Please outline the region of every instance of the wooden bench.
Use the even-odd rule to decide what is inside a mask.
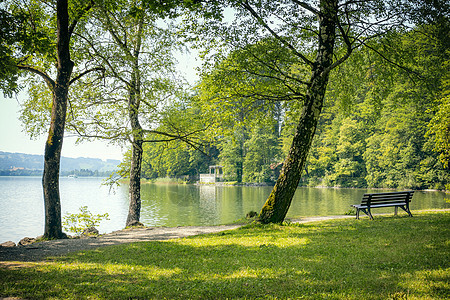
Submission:
[[[371,208],[390,207],[395,207],[395,216],[398,212],[398,207],[402,208],[411,218],[412,216],[409,208],[409,204],[414,193],[414,191],[405,191],[401,192],[375,193],[368,194],[364,194],[360,204],[350,205],[356,209],[356,219],[359,219],[360,210],[364,212],[367,215],[373,220],[373,217],[371,213]]]

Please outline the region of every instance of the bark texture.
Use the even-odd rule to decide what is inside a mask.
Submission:
[[[285,161],[279,177],[271,193],[263,206],[258,219],[263,223],[278,223],[283,221],[291,204],[292,199],[297,188],[316,129],[317,124],[323,105],[323,101],[329,76],[329,70],[333,60],[333,52],[335,40],[335,32],[337,24],[337,0],[321,0],[320,5],[319,26],[318,51],[312,68],[312,72],[307,91],[305,103],[300,117],[289,153]]]
[[[131,85],[129,88],[129,96],[128,109],[130,122],[132,130],[132,154],[130,170],[129,197],[129,210],[126,223],[126,226],[133,226],[139,223],[140,218],[141,202],[140,194],[141,184],[141,171],[143,152],[143,130],[140,124],[139,119],[140,93],[140,81],[138,61],[138,51],[134,52],[135,63],[132,76]]]
[[[68,4],[67,0],[57,0],[57,75],[55,83],[52,89],[52,101],[51,122],[45,147],[43,179],[42,179],[44,199],[45,215],[45,222],[44,237],[51,239],[65,238],[67,236],[62,232],[61,217],[61,207],[59,191],[59,181],[60,161],[65,125],[68,98],[67,100],[70,79],[74,65],[70,58],[69,45],[70,40],[69,25]]]
[[[143,144],[142,139],[133,141],[132,152],[132,156],[130,173],[129,194],[129,199],[130,201],[129,206],[129,210],[126,223],[126,226],[132,226],[138,224],[140,217],[141,203],[140,192],[141,186],[140,182],[141,178],[141,167],[143,151],[142,146]]]

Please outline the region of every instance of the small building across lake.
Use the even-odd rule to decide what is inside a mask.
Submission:
[[[223,176],[223,166],[217,165],[212,165],[214,166],[209,166],[209,173],[207,174],[200,174],[200,178],[199,183],[212,183],[219,182],[222,180]]]

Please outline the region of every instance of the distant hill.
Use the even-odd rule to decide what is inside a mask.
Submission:
[[[44,155],[36,155],[17,153],[4,152],[0,151],[0,171],[15,171],[26,170],[40,172],[43,170],[44,160]],[[78,158],[74,158],[62,157],[61,162],[61,172],[70,172],[76,170],[84,170],[97,171],[102,173],[107,172],[111,172],[117,169],[117,165],[121,162],[118,160],[113,160],[109,159],[105,161],[97,158],[86,158],[82,157]]]

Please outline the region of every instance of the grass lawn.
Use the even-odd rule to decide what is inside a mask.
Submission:
[[[32,299],[210,299],[283,299],[290,298],[313,299],[448,299],[450,292],[450,212],[426,213],[413,213],[415,217],[376,216],[375,221],[348,219],[334,220],[297,225],[293,224],[260,226],[251,225],[240,229],[221,233],[161,242],[144,242],[101,248],[97,250],[76,253],[66,257],[49,260],[43,263],[19,263],[0,266],[0,297],[11,296]]]

